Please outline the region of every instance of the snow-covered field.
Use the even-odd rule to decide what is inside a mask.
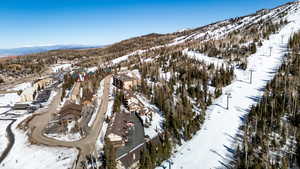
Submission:
[[[66,169],[72,167],[73,163],[77,156],[78,152],[76,149],[72,149],[57,147],[50,147],[33,145],[29,144],[26,133],[16,128],[19,123],[27,117],[23,116],[23,117],[18,119],[12,126],[12,130],[15,135],[15,143],[12,148],[12,149],[8,155],[0,165],[0,169]]]
[[[57,72],[61,70],[65,70],[71,68],[72,65],[67,63],[65,64],[60,64],[54,65],[51,67],[52,71],[53,72]]]
[[[27,88],[31,87],[31,83],[27,82],[26,83],[22,83],[17,85],[12,89],[14,90],[23,90]]]
[[[6,93],[8,94],[4,94],[0,95],[0,106],[14,105],[15,103],[20,101],[20,96],[16,93]],[[23,84],[16,85],[14,88],[8,89],[8,91],[13,90],[23,90],[29,87],[31,87],[31,84],[29,83],[21,83]],[[1,107],[0,109],[0,115],[1,113]]]
[[[196,60],[201,61],[208,65],[211,64],[215,65],[217,67],[221,67],[223,63],[225,66],[225,63],[223,59],[219,59],[214,57],[209,57],[203,54],[192,51],[188,51],[186,48],[184,51],[183,49],[183,54],[185,54],[189,57]]]
[[[235,148],[234,145],[239,126],[242,124],[242,119],[248,112],[250,106],[257,103],[257,98],[261,97],[264,88],[267,82],[273,78],[282,61],[286,48],[288,40],[292,33],[292,30],[300,30],[300,13],[298,12],[295,14],[290,14],[288,20],[292,21],[277,34],[270,36],[270,40],[264,41],[262,47],[257,49],[257,53],[249,57],[248,62],[250,68],[254,68],[253,81],[252,85],[249,82],[247,74],[248,70],[244,71],[236,70],[236,80],[230,85],[224,88],[222,96],[213,102],[213,105],[208,108],[207,112],[207,116],[202,128],[192,139],[181,146],[177,148],[177,152],[173,154],[170,160],[173,162],[172,168],[179,169],[187,168],[185,169],[198,168],[204,169],[219,168],[225,168],[223,164],[227,165],[232,156],[230,151]],[[226,92],[230,92],[232,96],[230,100],[229,110],[226,110]],[[270,51],[269,47],[273,47],[272,55],[268,57],[267,53]],[[284,44],[281,43],[281,36],[284,35]],[[163,165],[168,166],[167,161]]]
[[[6,94],[0,94],[0,114],[2,114],[10,110],[10,106],[13,106],[15,103],[20,101],[20,96],[16,93],[8,93]],[[8,89],[8,91],[24,90],[32,85],[29,83],[23,83],[15,86],[14,88]]]
[[[11,109],[9,108],[0,108],[0,114],[3,114],[9,111]]]

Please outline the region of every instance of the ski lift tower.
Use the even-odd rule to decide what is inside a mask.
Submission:
[[[269,47],[270,51],[270,58],[271,56],[273,47],[271,47],[273,46]]]
[[[250,84],[252,84],[253,75],[254,69],[255,68],[251,68],[249,69],[250,73]]]
[[[231,93],[230,92],[226,92],[225,94],[227,97],[227,104],[226,109],[229,110],[229,99],[232,98]]]

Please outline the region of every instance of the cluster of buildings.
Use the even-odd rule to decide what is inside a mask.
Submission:
[[[19,101],[24,102],[32,102],[35,98],[35,97],[40,90],[45,88],[51,84],[53,83],[54,79],[50,77],[48,77],[43,79],[39,79],[35,81],[34,81],[31,87],[27,88],[23,91],[22,90],[21,96],[20,94],[21,100]]]
[[[69,127],[71,126],[75,129],[71,130],[74,132],[79,132],[81,136],[86,134],[89,128],[88,124],[91,119],[93,114],[95,110],[95,104],[93,104],[97,99],[95,95],[91,92],[89,97],[91,101],[84,100],[83,96],[84,92],[83,88],[90,85],[83,85],[83,83],[89,84],[89,75],[83,71],[78,70],[72,73],[71,75],[73,79],[76,79],[71,89],[65,97],[64,100],[65,100],[61,109],[57,114],[53,121],[55,122],[55,126],[53,123],[49,126],[47,131],[51,134],[56,133],[61,133],[68,134],[70,131]]]
[[[71,123],[74,122],[78,122],[81,117],[81,114],[83,107],[84,106],[72,103],[68,103],[68,101],[63,107],[58,114],[59,116],[59,121],[61,124],[61,126],[66,126]]]
[[[82,136],[86,134],[88,130],[88,125],[87,125],[94,111],[94,107],[92,106],[88,106],[80,104],[76,104],[69,101],[68,100],[59,112],[58,112],[56,117],[54,121],[57,121],[57,125],[56,126],[52,126],[52,130],[48,130],[48,133],[62,133],[68,135],[66,134],[74,133],[78,133]]]
[[[122,100],[122,107],[120,112],[114,112],[111,120],[110,121],[106,135],[107,139],[113,146],[116,150],[116,160],[118,164],[117,168],[137,168],[140,156],[140,151],[142,151],[147,140],[145,137],[144,128],[151,124],[150,120],[152,115],[154,111],[150,109],[142,103],[134,93],[133,89],[139,85],[140,85],[140,81],[138,78],[124,74],[119,74],[114,76],[113,77],[113,84],[118,90],[122,90],[124,94],[124,98]]]
[[[131,77],[126,74],[121,74],[113,76],[113,85],[120,89],[129,90],[133,89],[131,88],[138,85],[140,81],[137,78]]]
[[[124,106],[132,113],[136,113],[140,119],[141,119],[144,126],[147,127],[150,125],[150,120],[154,111],[143,104],[133,93],[130,92],[126,92],[123,101]]]

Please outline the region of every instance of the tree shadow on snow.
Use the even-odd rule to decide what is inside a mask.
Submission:
[[[228,169],[232,167],[229,162],[231,161],[231,157],[226,155],[226,157],[224,157],[220,154],[214,150],[210,149],[211,152],[215,154],[221,158],[222,159],[217,161],[221,164],[222,167],[215,167],[215,169],[220,169],[226,167],[224,168],[228,168]]]
[[[212,104],[212,105],[220,107],[223,109],[226,109],[227,111],[226,107],[223,106],[217,103],[218,104]]]
[[[247,98],[252,100],[252,101],[256,102],[256,103],[260,101],[261,97],[257,96],[247,96]],[[263,89],[258,89],[261,90]],[[248,109],[247,108],[247,110],[248,110]]]
[[[245,80],[237,79],[238,82],[247,83],[245,84],[250,84],[250,81],[248,80],[249,81]]]

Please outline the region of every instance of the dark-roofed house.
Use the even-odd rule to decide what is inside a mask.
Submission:
[[[156,145],[161,144],[161,137],[164,135],[158,135],[158,136],[144,143],[139,145],[130,151],[126,154],[123,155],[116,159],[116,160],[119,165],[117,168],[119,169],[123,168],[128,169],[136,169],[139,167],[139,163],[141,156],[141,152],[143,151],[147,151],[146,145],[149,143]]]
[[[107,137],[108,139],[115,148],[124,146],[127,141],[128,128],[130,123],[130,114],[123,112],[119,112],[121,113],[115,113],[113,118],[108,128]]]

